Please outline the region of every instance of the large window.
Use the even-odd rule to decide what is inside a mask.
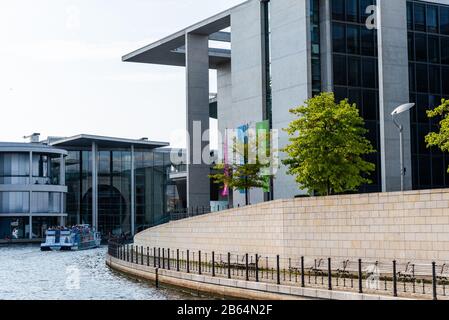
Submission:
[[[0,214],[22,214],[29,213],[29,192],[0,192]]]
[[[367,136],[378,153],[365,158],[369,161],[376,164],[376,172],[371,175],[374,184],[361,187],[361,192],[376,192],[381,190],[380,159],[379,113],[378,82],[377,30],[366,28],[366,21],[369,15],[368,7],[376,3],[375,1],[367,0],[331,0],[332,6],[333,64],[333,70],[334,90],[337,100],[347,99],[352,103],[356,103],[366,123],[366,127],[369,131]]]
[[[426,111],[439,105],[442,98],[449,98],[449,33],[447,29],[449,21],[449,6],[434,5],[416,1],[407,2],[408,36],[409,76],[410,100],[416,103],[416,108],[412,109],[411,118],[413,189],[419,189],[449,187],[449,176],[446,171],[449,164],[449,156],[436,148],[428,149],[424,137],[431,131],[439,130],[437,120],[430,120],[427,116]]]
[[[29,172],[30,168],[29,163],[29,153],[0,153],[0,184],[29,184]]]
[[[32,213],[61,213],[61,193],[53,192],[32,192]]]

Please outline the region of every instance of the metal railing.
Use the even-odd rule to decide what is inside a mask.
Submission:
[[[228,252],[211,252],[127,245],[109,242],[109,255],[124,261],[149,267],[225,278],[285,285],[331,290],[384,295],[421,299],[449,299],[449,265],[433,263],[428,264],[400,263],[396,261],[389,263],[374,261],[332,259],[328,258],[284,258],[278,255],[274,256],[264,256],[257,254],[240,254]]]

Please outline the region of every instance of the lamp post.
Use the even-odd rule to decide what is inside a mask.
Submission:
[[[401,191],[404,191],[404,177],[406,173],[406,171],[404,167],[404,156],[403,135],[403,126],[397,121],[396,116],[408,111],[414,107],[416,105],[413,103],[408,103],[402,105],[398,107],[391,113],[394,124],[395,124],[399,131],[400,137],[400,164],[401,186]]]

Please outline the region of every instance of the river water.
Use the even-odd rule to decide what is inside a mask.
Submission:
[[[68,252],[41,252],[39,246],[33,245],[15,245],[11,246],[0,246],[0,299],[23,300],[23,299],[56,300],[158,300],[201,299],[191,294],[173,289],[158,289],[146,282],[133,280],[109,269],[105,264],[106,247],[93,250]]]

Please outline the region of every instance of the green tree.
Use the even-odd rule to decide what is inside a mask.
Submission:
[[[233,162],[226,164],[218,164],[213,167],[216,173],[209,176],[215,184],[223,185],[227,185],[230,190],[245,190],[245,199],[246,205],[250,205],[250,190],[256,188],[262,188],[266,187],[267,177],[271,176],[269,173],[267,176],[267,169],[268,171],[271,163],[264,163],[256,156],[254,160],[248,162],[249,155],[257,155],[257,148],[257,143],[239,143],[234,138],[233,153],[244,158],[241,164]]]
[[[283,162],[288,168],[288,173],[296,177],[296,181],[301,189],[308,189],[310,194],[329,195],[351,191],[355,191],[363,184],[373,182],[366,177],[375,170],[375,165],[364,160],[363,156],[375,152],[369,140],[364,137],[368,131],[364,126],[364,120],[359,114],[358,106],[349,104],[347,100],[336,103],[333,93],[323,93],[305,101],[305,105],[289,110],[296,118],[285,131],[290,135],[290,144],[283,150],[288,156]]]
[[[428,134],[425,138],[426,143],[428,148],[433,147],[438,147],[441,151],[445,152],[449,152],[449,100],[442,99],[441,105],[432,110],[427,111],[428,118],[439,118],[439,132],[432,132]],[[449,167],[448,170],[449,173]]]

